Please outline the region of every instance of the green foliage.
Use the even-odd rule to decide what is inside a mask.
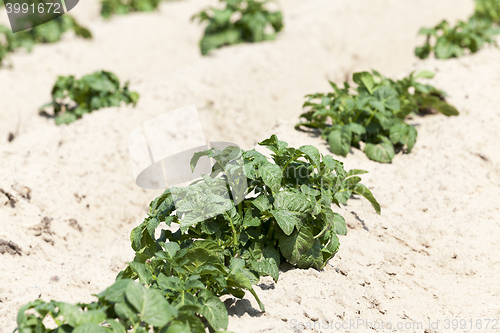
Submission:
[[[52,89],[52,102],[42,106],[42,109],[48,106],[53,106],[56,124],[68,124],[80,118],[85,114],[104,107],[118,106],[123,102],[128,104],[132,103],[135,107],[139,97],[138,93],[129,91],[128,86],[128,82],[126,82],[123,88],[120,88],[120,83],[118,78],[115,74],[105,71],[98,71],[92,74],[87,75],[78,80],[71,76],[59,76]]]
[[[323,268],[338,250],[339,243],[336,234],[346,234],[345,219],[332,211],[331,204],[345,204],[352,194],[359,194],[369,200],[379,214],[380,206],[368,189],[360,183],[361,179],[358,175],[366,172],[359,170],[345,171],[342,163],[329,156],[322,156],[314,146],[303,146],[299,148],[288,147],[286,142],[279,141],[275,135],[259,144],[272,151],[271,160],[254,150],[244,151],[236,147],[228,147],[223,152],[214,149],[195,154],[191,163],[193,170],[199,158],[206,155],[216,160],[211,176],[205,176],[202,181],[184,188],[170,188],[150,204],[150,213],[147,219],[131,233],[134,250],[138,253],[135,261],[142,262],[149,259],[154,267],[159,254],[161,261],[168,257],[162,247],[168,244],[176,248],[193,250],[193,243],[217,253],[218,260],[212,265],[224,264],[229,267],[237,264],[251,271],[255,275],[250,281],[264,275],[271,275],[276,281],[278,277],[277,266],[284,261],[301,268]],[[155,239],[155,230],[162,221],[169,226],[176,223],[179,227],[177,231],[163,230],[159,238]],[[216,295],[225,295],[224,284],[213,283],[209,289]],[[239,197],[242,201],[234,207],[231,200],[223,195],[228,190],[233,197]],[[240,174],[244,174],[247,186],[242,186]],[[174,274],[174,268],[167,268],[166,275]],[[135,268],[129,267],[125,275],[129,276]]]
[[[422,28],[419,33],[426,36],[426,41],[424,45],[415,49],[415,55],[422,59],[427,58],[432,51],[435,55],[438,59],[446,59],[464,56],[464,50],[468,49],[472,53],[476,53],[485,43],[496,45],[494,38],[496,34],[500,34],[500,29],[492,25],[491,21],[472,18],[466,22],[460,21],[453,27],[449,26],[448,22],[444,20],[434,28]]]
[[[56,18],[55,19],[35,27],[29,30],[14,33],[7,27],[0,25],[0,65],[7,54],[21,48],[31,51],[33,46],[38,43],[53,43],[59,41],[64,33],[72,29],[76,35],[87,39],[92,37],[92,36],[89,30],[79,25],[75,19],[67,14]]]
[[[190,308],[172,305],[160,291],[153,288],[147,288],[137,282],[127,279],[119,279],[111,286],[97,296],[99,301],[88,304],[81,303],[74,305],[61,302],[36,300],[22,307],[19,312],[17,322],[19,333],[51,333],[62,332],[85,333],[123,333],[127,332],[136,333],[159,332],[163,333],[178,332],[192,332],[205,333],[204,325],[200,318],[194,315]],[[199,306],[210,315],[220,315],[221,303],[225,312],[224,304],[217,298],[212,298],[206,292],[204,297],[200,297]],[[47,328],[43,322],[45,317],[50,317],[54,320],[58,327],[54,329]],[[210,307],[209,311],[205,307]]]
[[[153,11],[157,9],[162,0],[101,0],[101,16],[107,19],[116,14],[120,15],[127,14],[133,12],[149,12]]]
[[[426,41],[424,45],[415,49],[415,55],[422,59],[427,58],[433,51],[437,59],[444,59],[462,57],[466,49],[471,53],[475,53],[486,44],[492,44],[496,46],[495,35],[500,34],[500,29],[497,24],[500,23],[500,0],[476,0],[476,7],[474,13],[467,22],[463,21],[459,21],[455,26],[451,27],[448,22],[444,20],[433,28],[422,28],[418,34],[426,36]]]
[[[362,170],[345,171],[342,164],[329,156],[322,157],[318,150],[311,146],[303,146],[297,149],[289,147],[274,135],[260,144],[272,150],[271,160],[254,150],[244,151],[236,147],[229,147],[220,152],[214,149],[195,154],[191,162],[193,170],[201,156],[208,156],[216,160],[212,174],[185,188],[170,188],[150,204],[150,213],[143,223],[132,231],[131,240],[136,256],[126,269],[119,274],[115,284],[99,295],[98,303],[70,305],[64,303],[35,301],[20,309],[18,323],[20,332],[56,332],[43,327],[42,319],[49,314],[65,332],[124,332],[128,330],[135,332],[205,332],[205,327],[215,331],[227,329],[228,319],[227,311],[219,296],[232,295],[241,299],[247,290],[253,295],[264,312],[264,308],[253,288],[261,276],[272,276],[277,282],[280,263],[286,261],[298,267],[321,269],[338,250],[339,242],[336,234],[346,234],[345,220],[331,209],[331,204],[345,204],[353,193],[366,197],[379,213],[381,208],[369,190],[360,183]],[[225,195],[228,191],[233,198],[240,197],[241,201],[236,207]],[[160,228],[161,222],[168,226],[179,225],[178,230]],[[27,309],[34,309],[38,314],[25,315]]]
[[[210,8],[202,11],[191,18],[197,19],[201,22],[208,21],[208,25],[205,30],[204,36],[200,42],[201,53],[204,55],[208,54],[211,50],[227,45],[231,45],[246,42],[258,42],[275,39],[277,33],[283,29],[282,14],[280,11],[272,12],[265,8],[269,0],[220,0],[226,4],[225,9]]]
[[[500,0],[476,0],[476,4],[474,16],[475,17],[480,19],[489,20],[495,23],[500,23]]]
[[[362,170],[345,171],[342,163],[329,156],[322,156],[314,146],[290,147],[274,135],[260,143],[272,152],[270,159],[254,150],[244,151],[237,147],[228,147],[222,151],[211,149],[196,154],[190,162],[193,170],[201,157],[208,156],[216,161],[211,174],[185,188],[170,188],[150,203],[150,212],[144,222],[132,230],[130,239],[136,255],[125,270],[120,272],[115,283],[97,296],[98,303],[72,305],[53,301],[49,303],[38,300],[21,308],[18,317],[19,333],[50,332],[116,332],[204,333],[225,330],[228,324],[228,313],[220,297],[227,294],[242,299],[248,290],[255,298],[263,312],[264,308],[253,287],[262,276],[270,276],[277,282],[279,274],[279,264],[286,261],[300,268],[323,268],[339,249],[337,234],[345,235],[347,231],[344,218],[332,210],[331,205],[345,204],[354,193],[366,198],[380,214],[380,206],[369,190],[360,183]],[[47,316],[52,317],[58,326],[55,330],[46,329],[42,321]],[[229,200],[228,192],[239,204]],[[34,314],[27,314],[26,310],[35,310]]]
[[[415,75],[412,73],[407,77],[397,82],[384,77],[375,71],[371,73],[367,72],[354,73],[353,80],[358,86],[353,94],[348,83],[344,82],[344,88],[339,88],[334,82],[329,82],[335,91],[326,94],[322,93],[307,95],[308,99],[303,106],[310,109],[300,116],[307,120],[296,125],[297,130],[302,126],[321,130],[322,137],[328,141],[331,151],[337,155],[346,156],[351,147],[360,148],[360,141],[365,142],[364,151],[369,158],[379,162],[390,163],[395,154],[395,148],[406,146],[408,154],[412,150],[417,138],[417,130],[405,122],[405,118],[412,113],[435,110],[447,116],[458,115],[458,110],[444,101],[444,93],[432,86],[419,83],[416,79],[423,78],[432,78],[434,74],[425,70]]]

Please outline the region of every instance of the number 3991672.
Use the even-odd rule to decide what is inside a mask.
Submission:
[[[23,4],[17,3],[13,4],[9,3],[5,3],[6,9],[8,14],[13,13],[29,13],[27,12],[36,13],[56,13],[61,14],[61,9],[60,3],[40,3],[36,5],[33,3],[30,4],[26,3],[21,3]]]

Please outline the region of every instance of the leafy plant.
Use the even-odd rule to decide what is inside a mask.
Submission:
[[[7,54],[20,48],[24,48],[30,52],[35,44],[40,43],[53,43],[59,41],[64,33],[70,30],[74,31],[76,35],[87,39],[92,37],[90,31],[78,24],[78,23],[74,18],[67,14],[56,18],[53,20],[37,26],[29,30],[14,33],[8,28],[0,24],[0,65]]]
[[[476,0],[476,4],[474,16],[475,17],[480,19],[489,20],[495,23],[500,23],[500,0]]]
[[[131,232],[132,247],[136,253],[134,260],[119,274],[116,283],[98,295],[98,303],[70,305],[64,303],[36,301],[21,308],[18,317],[19,332],[57,332],[43,327],[43,318],[48,315],[55,319],[59,329],[73,333],[90,332],[191,332],[200,333],[226,330],[228,322],[227,311],[219,296],[232,295],[241,299],[247,290],[254,295],[263,312],[265,308],[253,288],[261,276],[271,276],[277,282],[279,273],[278,265],[286,261],[300,268],[313,267],[320,270],[338,251],[339,243],[336,234],[346,234],[345,220],[331,209],[332,204],[345,204],[352,194],[363,195],[380,214],[380,207],[370,191],[360,183],[362,170],[345,171],[342,163],[329,156],[322,156],[314,146],[303,146],[297,149],[289,147],[274,135],[260,144],[272,151],[271,160],[255,150],[244,151],[237,147],[228,147],[222,151],[213,149],[196,153],[191,162],[193,170],[201,157],[208,156],[216,160],[211,174],[185,188],[170,188],[150,203],[150,212],[144,222]],[[25,314],[28,309],[34,309],[37,314]]]
[[[101,0],[101,16],[107,19],[116,14],[121,15],[127,14],[133,12],[149,12],[153,11],[157,9],[162,0]]]
[[[128,104],[132,103],[135,107],[139,97],[139,93],[129,91],[127,81],[121,89],[119,79],[115,74],[105,71],[98,71],[92,74],[87,75],[78,80],[71,76],[59,76],[52,89],[52,102],[46,104],[40,109],[43,109],[48,106],[53,106],[54,110],[56,124],[68,124],[80,118],[85,114],[104,107],[119,106],[122,101]]]
[[[62,302],[36,300],[22,307],[19,312],[17,319],[18,331],[22,333],[54,333],[58,332],[91,333],[123,333],[127,332],[136,333],[159,332],[205,332],[204,325],[200,318],[193,315],[188,310],[174,306],[165,299],[160,291],[152,288],[146,288],[140,283],[127,279],[117,280],[114,284],[98,295],[98,301],[88,304],[81,303],[74,305]],[[45,317],[51,317],[57,325],[56,329],[47,328],[44,323]],[[218,308],[214,308],[212,312],[216,312]],[[212,301],[208,296],[210,306]]]
[[[434,28],[422,28],[418,34],[427,36],[424,45],[415,49],[416,56],[422,59],[427,58],[432,51],[438,59],[445,59],[463,56],[466,49],[471,53],[475,53],[486,44],[492,44],[496,46],[495,35],[500,34],[500,29],[497,24],[500,23],[500,0],[476,0],[476,7],[474,13],[467,22],[460,21],[452,28],[445,19]]]
[[[407,77],[394,82],[375,71],[371,73],[365,72],[354,73],[353,80],[358,86],[353,93],[348,83],[344,82],[344,88],[339,88],[335,83],[329,82],[335,91],[326,94],[322,93],[307,95],[308,100],[303,104],[309,110],[301,115],[306,120],[296,125],[296,128],[306,127],[320,130],[322,137],[328,141],[331,151],[337,155],[346,156],[351,146],[360,149],[360,142],[365,142],[364,151],[369,158],[379,162],[390,163],[395,154],[395,147],[401,148],[405,145],[409,154],[416,142],[417,134],[416,129],[405,122],[406,116],[420,112],[437,111],[447,116],[458,115],[458,111],[444,100],[445,93],[430,85],[418,83],[418,78],[432,78],[434,74],[427,71],[423,71],[417,74],[412,73]]]
[[[206,55],[212,50],[227,45],[231,45],[246,42],[258,42],[275,39],[277,33],[283,29],[282,14],[280,11],[271,12],[265,8],[269,0],[220,0],[226,4],[225,9],[219,9],[211,7],[193,16],[192,19],[197,19],[201,22],[207,21],[208,25],[205,30],[204,36],[200,42],[200,47],[202,55]]]
[[[317,269],[323,268],[328,260],[337,252],[339,243],[336,234],[346,234],[345,220],[331,210],[331,204],[345,204],[352,194],[360,194],[370,201],[376,211],[380,214],[380,207],[370,191],[360,183],[361,179],[358,175],[367,172],[360,170],[345,171],[342,163],[329,156],[322,156],[314,146],[303,146],[297,149],[287,146],[287,142],[279,141],[274,134],[271,138],[259,143],[272,151],[271,160],[254,150],[243,151],[237,147],[229,147],[221,151],[213,149],[195,154],[191,162],[193,170],[199,158],[206,155],[216,160],[211,176],[204,176],[203,181],[181,189],[175,188],[168,189],[150,205],[150,215],[131,234],[134,250],[141,254],[136,257],[140,262],[161,250],[162,242],[177,243],[180,249],[187,248],[195,239],[216,242],[218,251],[224,256],[224,264],[229,265],[237,258],[245,260],[247,266],[256,272],[262,272],[272,276],[277,280],[277,265],[284,261],[301,268],[313,267]],[[178,231],[163,230],[159,243],[155,241],[154,231],[162,221],[170,227],[173,223],[179,225]],[[223,196],[227,191],[241,200],[235,207],[230,199]],[[263,269],[262,259],[268,262],[271,268]],[[248,186],[241,186],[242,178]],[[146,251],[149,255],[143,256]]]
[[[496,34],[500,34],[500,29],[492,25],[491,21],[472,18],[468,22],[460,21],[453,27],[449,26],[448,22],[444,20],[434,28],[422,28],[419,33],[426,36],[426,41],[424,45],[415,49],[415,55],[422,59],[427,58],[431,52],[434,52],[436,57],[440,59],[445,59],[464,56],[464,50],[468,49],[472,53],[476,53],[485,44],[490,44],[497,45],[494,38]]]

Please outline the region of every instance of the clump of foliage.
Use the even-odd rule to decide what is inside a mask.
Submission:
[[[14,33],[6,26],[0,25],[0,65],[7,54],[20,48],[24,48],[28,51],[31,51],[33,46],[38,43],[53,43],[59,41],[64,33],[71,30],[78,36],[88,39],[92,37],[90,31],[79,24],[74,18],[67,14],[58,17],[50,21],[25,31]]]
[[[98,71],[92,74],[87,75],[78,80],[73,76],[59,76],[52,89],[52,102],[45,104],[41,109],[51,106],[53,106],[56,124],[68,124],[80,118],[85,114],[101,108],[107,107],[118,106],[123,102],[136,106],[139,96],[138,92],[131,92],[128,88],[128,81],[121,89],[119,79],[115,74],[105,71]]]
[[[476,0],[476,6],[475,11],[468,21],[459,21],[455,26],[451,27],[448,22],[444,20],[433,28],[422,28],[418,34],[426,36],[426,40],[424,45],[415,49],[415,55],[422,59],[427,58],[433,51],[437,59],[444,59],[462,57],[467,49],[471,53],[475,53],[486,44],[491,44],[496,46],[495,36],[500,33],[500,29],[497,24],[500,23],[500,0]]]
[[[409,154],[416,142],[417,134],[416,129],[405,122],[405,118],[412,113],[435,110],[447,116],[458,115],[458,111],[444,100],[445,93],[428,84],[422,84],[416,81],[420,78],[432,78],[434,74],[427,71],[423,71],[417,74],[412,73],[407,77],[394,82],[375,71],[371,73],[365,72],[354,73],[353,80],[359,86],[353,91],[346,81],[343,88],[339,88],[335,83],[329,82],[335,91],[326,94],[322,93],[307,95],[308,100],[302,105],[309,109],[301,115],[305,120],[296,125],[297,130],[302,126],[320,130],[322,137],[328,141],[331,151],[336,155],[346,156],[351,147],[360,148],[360,142],[365,142],[364,151],[369,158],[376,161],[386,163],[391,162],[395,154],[395,148],[403,148],[405,145]]]
[[[232,295],[241,299],[247,290],[255,297],[264,312],[264,306],[253,289],[261,276],[271,276],[277,282],[280,262],[288,262],[300,268],[321,268],[338,252],[339,244],[337,234],[346,234],[345,219],[330,208],[332,204],[345,204],[352,194],[363,195],[380,214],[380,207],[370,191],[360,183],[362,170],[345,171],[342,163],[329,156],[322,156],[314,146],[290,147],[274,135],[259,144],[273,151],[270,159],[254,150],[244,151],[237,147],[228,147],[222,151],[212,149],[195,154],[191,162],[193,170],[200,157],[207,156],[216,160],[211,174],[185,188],[170,188],[150,203],[150,212],[144,222],[131,232],[132,247],[136,253],[134,260],[118,275],[116,283],[98,295],[98,302],[73,306],[58,302],[45,303],[39,300],[22,307],[18,316],[19,332],[56,332],[45,328],[43,318],[48,315],[56,319],[56,324],[66,332],[189,332],[204,333],[207,328],[212,332],[226,329],[228,324],[227,311],[219,296]],[[38,314],[26,314],[27,309],[34,309]]]
[[[434,28],[422,28],[419,33],[426,36],[426,41],[424,45],[415,49],[416,56],[422,59],[427,58],[432,51],[435,55],[438,59],[445,59],[459,57],[463,56],[466,49],[475,54],[484,44],[491,44],[496,45],[495,39],[495,35],[500,34],[500,29],[492,25],[491,21],[472,18],[468,22],[460,21],[453,27],[449,26],[448,22],[444,20]]]
[[[186,314],[169,303],[158,290],[146,288],[139,283],[128,279],[116,280],[118,281],[97,296],[99,301],[87,304],[81,303],[74,305],[62,302],[36,300],[22,307],[19,312],[17,322],[19,333],[36,333],[68,332],[81,333],[85,332],[98,333],[123,333],[127,332],[140,333],[147,333],[149,327],[154,327],[154,332],[158,332],[172,322],[182,317]],[[47,328],[43,322],[45,317],[51,317],[57,325],[56,329]]]
[[[149,12],[153,11],[157,9],[162,0],[102,0],[101,5],[101,16],[107,19],[116,14],[120,15],[127,14],[133,12]]]
[[[500,23],[500,0],[476,0],[476,5],[475,10],[474,17],[485,20],[489,20],[495,23]]]
[[[279,11],[272,12],[266,9],[266,4],[270,2],[269,0],[220,0],[226,4],[225,9],[210,8],[202,11],[191,18],[197,19],[201,22],[207,21],[208,25],[205,30],[204,36],[200,42],[200,47],[202,55],[206,55],[212,50],[227,45],[231,45],[246,42],[258,42],[275,39],[277,33],[281,31],[283,27],[283,22],[282,13]]]

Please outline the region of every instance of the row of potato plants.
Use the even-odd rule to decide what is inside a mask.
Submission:
[[[199,44],[202,55],[206,55],[212,50],[223,46],[247,42],[258,42],[275,39],[277,33],[283,29],[283,19],[281,11],[271,11],[266,8],[270,0],[220,0],[225,8],[210,7],[193,16],[192,20],[196,19],[200,22],[207,22],[203,37]],[[91,34],[88,29],[78,24],[74,18],[66,14],[46,23],[36,26],[30,30],[14,33],[6,26],[0,25],[0,66],[5,57],[10,53],[22,47],[30,51],[35,43],[52,43],[60,40],[61,36],[68,30],[73,30],[76,35],[86,38],[91,38]],[[105,18],[109,18],[115,14],[124,14],[141,11],[145,12],[156,10],[162,0],[102,0],[101,5],[101,15]]]
[[[246,42],[258,42],[275,39],[277,33],[283,29],[283,19],[281,11],[272,11],[266,8],[270,0],[219,0],[226,6],[222,8],[210,7],[191,17],[207,24],[204,35],[199,44],[202,55],[206,55],[212,50],[227,45],[231,45]],[[476,0],[476,8],[474,13],[468,21],[460,21],[452,28],[445,19],[433,28],[422,28],[418,34],[427,36],[424,45],[416,48],[415,53],[420,59],[426,59],[433,51],[437,58],[443,59],[462,56],[467,48],[473,54],[485,44],[496,44],[495,35],[500,34],[500,0]],[[6,26],[0,26],[0,35],[4,34],[7,43],[0,42],[0,64],[7,54],[22,46],[28,49],[35,43],[46,43],[58,41],[62,34],[69,29],[73,29],[76,34],[89,39],[91,35],[87,28],[81,27],[71,16],[66,15],[24,32],[13,34]],[[125,14],[138,11],[154,11],[162,0],[102,0],[101,14],[104,18],[108,18],[115,14]]]
[[[19,332],[168,332],[187,332],[224,331],[228,325],[228,313],[220,297],[226,295],[242,298],[247,291],[254,296],[262,312],[264,307],[253,287],[264,276],[271,276],[277,283],[280,263],[287,262],[299,268],[322,269],[339,249],[338,235],[345,235],[347,231],[344,218],[331,209],[332,204],[345,204],[352,195],[364,196],[380,215],[380,206],[369,190],[360,183],[363,170],[345,171],[342,163],[329,156],[323,156],[314,146],[290,147],[274,135],[260,143],[271,151],[271,160],[255,150],[244,151],[236,147],[229,147],[222,151],[212,149],[196,154],[192,160],[192,170],[201,156],[208,156],[216,161],[211,174],[185,188],[170,188],[152,202],[148,216],[131,234],[132,247],[137,255],[118,276],[115,283],[97,296],[97,302],[72,305],[62,302],[37,300],[21,308],[17,320]],[[397,81],[391,80],[374,71],[353,74],[353,81],[359,86],[353,91],[346,82],[343,89],[332,83],[333,93],[308,95],[309,100],[303,106],[310,109],[301,116],[306,120],[298,125],[320,130],[335,154],[345,156],[351,147],[359,147],[362,141],[368,158],[381,162],[391,162],[395,148],[405,148],[410,152],[417,138],[416,129],[405,122],[407,115],[434,110],[449,116],[458,114],[457,110],[444,100],[445,93],[432,86],[416,82],[421,78],[431,78],[433,74],[425,71]],[[67,123],[98,107],[137,102],[138,94],[128,92],[127,83],[121,91],[118,79],[109,72],[98,72],[78,80],[71,77],[59,77],[52,92],[55,114],[61,113],[58,123]],[[229,18],[237,10],[250,10],[237,7],[242,1],[235,1],[231,8],[228,0],[226,11],[203,11],[195,17],[210,22],[200,46],[204,54],[217,47],[246,40],[255,41],[273,38],[266,35],[264,25],[252,30]],[[282,27],[281,16],[268,12],[260,21],[270,23],[277,33]],[[77,104],[60,106],[64,97],[70,97]],[[51,317],[54,323],[46,328],[46,317]],[[245,185],[237,182],[243,172]],[[243,196],[235,206],[234,199]],[[232,201],[224,194],[231,193]]]
[[[228,313],[220,297],[227,294],[242,299],[247,291],[254,296],[261,310],[265,309],[253,287],[264,276],[270,276],[278,282],[280,263],[287,262],[299,268],[322,269],[337,252],[340,244],[337,235],[345,235],[347,231],[344,218],[332,210],[331,205],[345,204],[352,195],[360,195],[367,199],[379,214],[380,206],[368,188],[360,183],[363,170],[345,171],[343,164],[328,155],[324,157],[314,146],[290,147],[274,135],[258,144],[270,150],[270,159],[254,149],[245,151],[231,145],[222,151],[212,149],[196,153],[190,163],[193,170],[201,157],[208,156],[216,161],[210,175],[204,175],[202,180],[183,188],[170,188],[150,203],[150,211],[143,223],[132,230],[130,239],[136,256],[118,276],[115,283],[97,296],[97,302],[73,305],[61,302],[37,300],[22,307],[17,318],[18,331],[22,333],[49,332],[97,333],[152,332],[176,333],[187,332],[224,331],[228,325]],[[54,326],[46,326],[46,317],[52,318]]]

